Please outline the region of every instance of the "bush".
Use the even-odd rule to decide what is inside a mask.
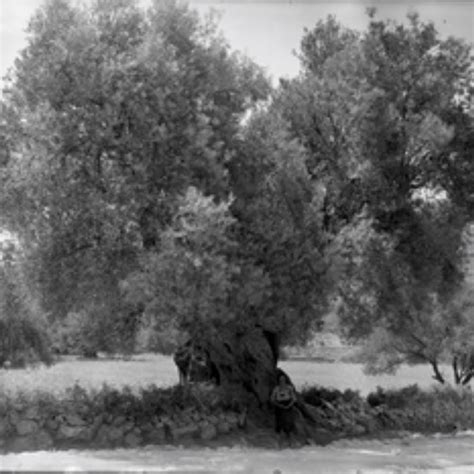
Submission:
[[[359,392],[350,390],[349,389],[344,392],[336,389],[327,389],[329,388],[314,386],[316,387],[304,387],[301,393],[303,400],[307,403],[317,407],[323,406],[325,402],[333,403],[337,401],[351,402],[357,400],[361,400]]]
[[[142,324],[138,332],[136,342],[136,352],[152,352],[167,355],[172,355],[178,346],[180,341],[181,333],[175,329],[157,329],[154,324],[150,324]]]
[[[94,358],[101,352],[112,354],[130,354],[135,351],[136,339],[136,330],[138,326],[139,316],[132,311],[128,312],[123,308],[111,305],[111,307],[97,307],[91,304],[87,311],[71,312],[64,319],[55,321],[51,333],[54,351],[59,354],[79,355],[83,357]]]
[[[50,349],[50,343],[45,328],[45,319],[35,299],[27,290],[18,268],[12,265],[0,264],[0,366],[23,367],[29,364],[40,362],[50,364],[52,360]]]
[[[104,348],[104,331],[99,319],[92,317],[84,312],[77,313],[69,313],[65,319],[60,321],[56,321],[53,327],[52,332],[53,346],[56,353],[63,354],[77,355],[87,357],[97,357],[97,352]]]
[[[377,391],[368,395],[367,400],[370,406],[377,406],[383,404],[390,408],[403,408],[407,406],[423,396],[426,396],[426,392],[422,392],[418,386],[415,384],[396,390],[385,390],[380,387],[377,387]]]
[[[360,426],[364,428],[364,433],[375,433],[386,430],[403,430],[419,432],[449,432],[457,428],[468,429],[474,428],[474,394],[469,390],[465,389],[457,390],[451,387],[438,388],[430,391],[423,391],[416,385],[411,385],[398,390],[385,390],[379,387],[365,398],[361,397],[358,392],[347,390],[343,393],[338,390],[332,390],[321,387],[306,387],[302,392],[302,396],[305,402],[317,408],[320,414],[325,413],[318,422],[320,426],[331,431],[351,433],[359,433]]]

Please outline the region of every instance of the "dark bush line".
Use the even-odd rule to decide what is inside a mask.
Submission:
[[[308,387],[302,390],[302,397],[304,401],[315,408],[320,416],[318,421],[322,427],[330,431],[341,431],[350,435],[374,434],[383,431],[397,430],[402,431],[413,431],[425,433],[440,432],[448,432],[460,429],[474,429],[474,395],[470,389],[456,389],[449,387],[438,388],[428,391],[421,390],[416,384],[395,390],[387,390],[379,387],[364,398],[358,392],[351,390],[342,391],[320,387]]]
[[[241,392],[197,384],[189,387],[159,388],[153,385],[135,394],[129,387],[118,391],[105,385],[99,390],[88,391],[76,385],[58,397],[46,392],[20,393],[13,395],[0,394],[0,451],[23,451],[41,449],[138,447],[148,444],[181,444],[185,442],[193,444],[212,441],[218,444],[224,441],[220,437],[243,428],[242,409],[246,402]],[[324,444],[320,434],[326,432],[326,441],[337,438],[378,435],[403,431],[429,433],[474,428],[474,394],[468,389],[439,388],[431,391],[422,391],[416,384],[399,390],[386,390],[379,388],[365,397],[352,390],[341,391],[322,387],[306,387],[301,392],[301,399],[310,407],[316,423],[304,435]],[[252,439],[252,427],[266,428],[269,437],[274,436],[272,425],[273,418],[270,413],[253,414],[249,412],[249,422],[246,433],[240,431],[239,438],[243,436]],[[265,415],[266,422],[262,424],[257,418]]]
[[[76,384],[59,397],[46,392],[18,393],[13,396],[0,393],[0,451],[24,451],[40,449],[93,448],[135,447],[150,444],[161,444],[180,443],[186,440],[196,442],[209,441],[239,428],[239,403],[232,394],[210,386],[200,385],[185,387],[178,386],[167,388],[152,386],[142,389],[137,395],[129,388],[118,390],[105,385],[99,390],[88,391]]]

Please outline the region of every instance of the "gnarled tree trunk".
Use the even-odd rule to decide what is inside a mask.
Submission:
[[[256,327],[243,333],[236,333],[229,330],[222,331],[218,337],[206,340],[193,341],[196,347],[204,348],[209,360],[209,365],[218,375],[213,377],[223,387],[229,387],[236,396],[242,396],[242,409],[262,416],[271,423],[273,418],[269,401],[271,393],[277,382],[279,376],[283,371],[277,367],[278,359],[278,337],[260,327]],[[304,438],[313,437],[310,433],[314,432],[316,418],[313,414],[314,408],[304,402],[301,396],[297,395],[297,402],[296,407],[301,414],[298,423],[298,430]],[[192,381],[193,377],[188,378]]]

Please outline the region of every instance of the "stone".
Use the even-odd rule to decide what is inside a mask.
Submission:
[[[120,415],[115,418],[112,423],[115,426],[120,426],[125,424],[126,422],[126,417],[122,415]]]
[[[350,430],[354,435],[362,435],[366,433],[367,432],[367,428],[359,424],[356,424],[352,426]]]
[[[219,421],[216,426],[217,426],[217,431],[222,434],[228,434],[231,430],[231,426],[225,421]]]
[[[30,420],[39,420],[41,417],[38,411],[38,408],[36,407],[31,407],[26,410],[22,417],[25,419]]]
[[[1,437],[7,434],[10,430],[10,424],[8,423],[8,419],[5,417],[1,418],[0,419],[0,437]]]
[[[195,424],[188,424],[183,426],[172,429],[172,435],[174,440],[176,440],[182,438],[186,438],[193,437],[198,435],[200,431],[199,427]]]
[[[234,424],[238,424],[239,417],[237,413],[233,413],[231,412],[226,414],[225,415],[225,421],[226,421],[231,424],[236,423]]]
[[[36,448],[39,449],[48,449],[54,446],[54,442],[52,438],[46,431],[42,430],[35,435],[36,440]]]
[[[95,444],[99,447],[108,447],[109,443],[108,436],[108,427],[104,425],[101,425],[97,431],[95,438]]]
[[[157,427],[148,433],[147,437],[148,441],[152,444],[160,444],[165,442],[166,440],[166,435],[164,427],[163,426],[161,427]]]
[[[11,425],[16,426],[21,420],[21,419],[17,411],[13,409],[9,412],[8,418]]]
[[[61,425],[58,431],[57,435],[59,439],[72,440],[88,440],[90,436],[91,429],[83,426],[77,426]]]
[[[210,415],[207,417],[207,421],[212,424],[216,424],[219,420],[220,419],[216,416],[214,415]]]
[[[47,418],[44,424],[45,427],[50,431],[56,431],[59,427],[59,422],[55,416],[50,416],[52,417]]]
[[[32,451],[35,450],[36,444],[36,439],[32,436],[20,436],[14,438],[9,445],[9,450],[16,452]]]
[[[120,426],[124,433],[127,433],[133,430],[136,430],[135,425],[133,422],[129,421],[124,424]],[[140,433],[140,430],[138,430],[138,433]]]
[[[22,420],[17,423],[15,427],[17,432],[20,436],[23,436],[31,434],[37,431],[38,429],[38,425],[35,421],[31,420]]]
[[[125,436],[124,442],[126,446],[131,448],[135,448],[141,445],[142,443],[142,438],[133,432],[132,432]]]
[[[65,421],[66,421],[68,425],[76,427],[77,426],[83,426],[87,425],[87,422],[76,414],[66,414],[65,417]]]
[[[151,423],[146,423],[142,425],[141,426],[141,432],[147,434],[152,432],[155,428]]]
[[[120,427],[110,427],[108,430],[108,439],[112,442],[116,443],[120,442],[123,438],[124,434],[123,429]]]
[[[200,432],[200,436],[201,440],[205,441],[209,441],[215,439],[217,436],[217,430],[215,426],[211,424],[207,424],[207,425],[202,426]]]

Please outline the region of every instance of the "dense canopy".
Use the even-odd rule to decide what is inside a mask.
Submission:
[[[472,100],[472,59],[470,46],[455,38],[441,39],[433,26],[411,13],[406,24],[378,21],[373,10],[367,32],[350,31],[331,17],[304,33],[299,50],[302,74],[273,88],[260,67],[229,48],[212,18],[201,19],[191,8],[173,1],[154,1],[146,11],[133,1],[96,0],[89,8],[75,7],[65,0],[47,0],[30,21],[28,45],[18,57],[2,95],[0,117],[2,226],[17,235],[22,251],[17,263],[38,310],[55,328],[50,336],[67,352],[77,339],[64,336],[70,330],[93,342],[94,350],[133,351],[140,327],[178,343],[188,337],[212,338],[225,329],[236,334],[260,328],[280,343],[300,343],[323,327],[325,314],[336,311],[341,335],[350,341],[367,344],[367,361],[373,370],[392,370],[401,362],[430,362],[439,380],[438,361],[467,350],[473,302],[465,277],[466,245],[474,215],[474,130]]]

